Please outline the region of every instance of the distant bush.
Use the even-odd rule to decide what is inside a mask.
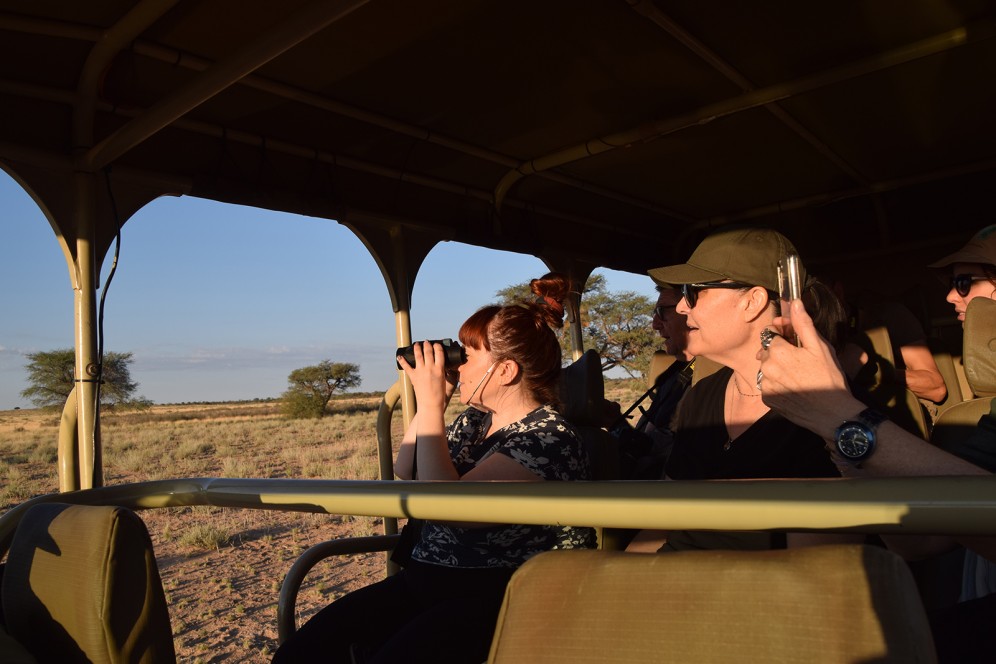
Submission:
[[[326,402],[322,397],[301,392],[291,392],[286,394],[282,402],[281,410],[288,417],[294,419],[320,418],[325,414]]]

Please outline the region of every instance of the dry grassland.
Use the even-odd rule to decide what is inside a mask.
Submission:
[[[179,662],[268,662],[277,645],[276,606],[281,580],[295,559],[310,546],[329,539],[382,534],[383,520],[375,518],[194,507],[139,512],[152,536],[170,611]],[[378,398],[335,400],[331,415],[319,420],[287,420],[280,416],[277,403],[154,406],[146,411],[103,415],[105,485],[157,479],[191,477],[372,479],[378,478],[375,426]],[[56,460],[58,413],[48,411],[0,411],[0,513],[33,496],[57,491]],[[333,558],[319,564],[308,576],[298,598],[298,625],[340,595],[384,577],[384,554],[375,553]],[[606,395],[628,405],[639,386],[619,382]],[[393,427],[396,444],[401,438],[401,417],[396,413]]]

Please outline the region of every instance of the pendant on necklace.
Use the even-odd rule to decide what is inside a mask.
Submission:
[[[732,439],[729,438],[723,446],[724,451],[728,451],[731,449],[732,443]]]

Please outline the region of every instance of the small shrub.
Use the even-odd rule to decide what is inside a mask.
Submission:
[[[109,466],[113,466],[125,472],[130,472],[138,474],[147,473],[150,469],[165,466],[162,452],[153,446],[131,448],[118,456],[105,455]]]
[[[176,458],[181,459],[188,459],[192,457],[210,454],[213,450],[213,446],[209,443],[197,441],[188,441],[181,444],[176,451]]]
[[[282,412],[288,417],[292,419],[298,419],[321,418],[325,413],[326,403],[321,398],[303,393],[296,392],[285,395],[281,405]]]
[[[14,504],[22,502],[33,495],[30,479],[26,473],[18,467],[14,466],[9,466],[6,472],[7,480],[5,485],[0,490],[0,502]]]
[[[30,454],[28,460],[35,463],[50,464],[54,464],[57,459],[57,445],[54,443],[48,443],[46,444],[41,444],[33,449]]]
[[[222,460],[222,476],[234,478],[248,478],[254,476],[254,464],[249,463],[244,459],[240,457],[227,457]]]
[[[187,547],[200,550],[218,550],[222,545],[226,544],[230,541],[231,537],[230,533],[222,529],[210,524],[199,524],[194,526],[179,538],[180,544]]]

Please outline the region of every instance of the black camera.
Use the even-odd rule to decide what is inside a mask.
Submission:
[[[438,340],[429,340],[428,344],[442,344],[445,354],[445,361],[444,366],[448,369],[452,369],[464,364],[467,360],[464,348],[457,342],[450,339],[442,339]],[[398,348],[396,352],[396,357],[402,357],[407,361],[410,366],[415,367],[415,359],[413,347],[412,345]],[[403,369],[399,361],[396,368]]]

